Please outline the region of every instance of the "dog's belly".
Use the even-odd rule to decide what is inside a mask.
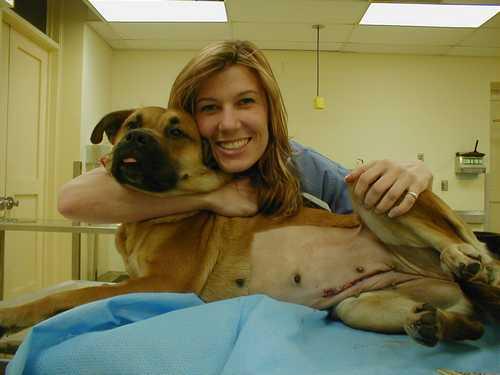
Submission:
[[[410,280],[422,277],[422,273],[418,268],[409,268],[396,257],[367,229],[360,227],[351,229],[308,226],[289,226],[256,233],[251,246],[251,264],[252,274],[249,286],[249,293],[262,293],[277,299],[323,309],[333,306],[346,298],[365,291],[383,289]]]

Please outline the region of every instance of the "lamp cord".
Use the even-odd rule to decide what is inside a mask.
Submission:
[[[319,26],[317,29],[317,34],[316,53],[316,59],[317,61],[316,72],[317,96],[319,96],[319,56]]]

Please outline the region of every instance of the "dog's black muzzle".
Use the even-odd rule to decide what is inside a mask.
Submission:
[[[162,192],[170,190],[176,187],[178,179],[177,169],[175,164],[162,148],[154,136],[143,130],[138,129],[129,131],[115,147],[113,153],[111,173],[119,183],[130,185],[144,191],[155,192]]]

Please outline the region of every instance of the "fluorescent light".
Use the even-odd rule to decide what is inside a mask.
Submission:
[[[0,9],[5,6],[6,7],[14,7],[14,0],[0,0]]]
[[[371,3],[368,9],[361,20],[360,24],[365,25],[383,25],[406,26],[443,27],[478,27],[495,15],[500,11],[500,6],[496,5],[462,5],[440,4],[416,4],[376,3]]]
[[[107,22],[227,22],[227,18],[224,1],[192,1],[182,0],[178,1],[160,0],[88,0],[91,4],[101,15]]]

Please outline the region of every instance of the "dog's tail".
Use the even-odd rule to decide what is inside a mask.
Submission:
[[[461,282],[461,287],[465,294],[471,299],[473,303],[492,316],[492,318],[498,322],[500,322],[500,288],[492,286],[479,283],[471,282]]]

